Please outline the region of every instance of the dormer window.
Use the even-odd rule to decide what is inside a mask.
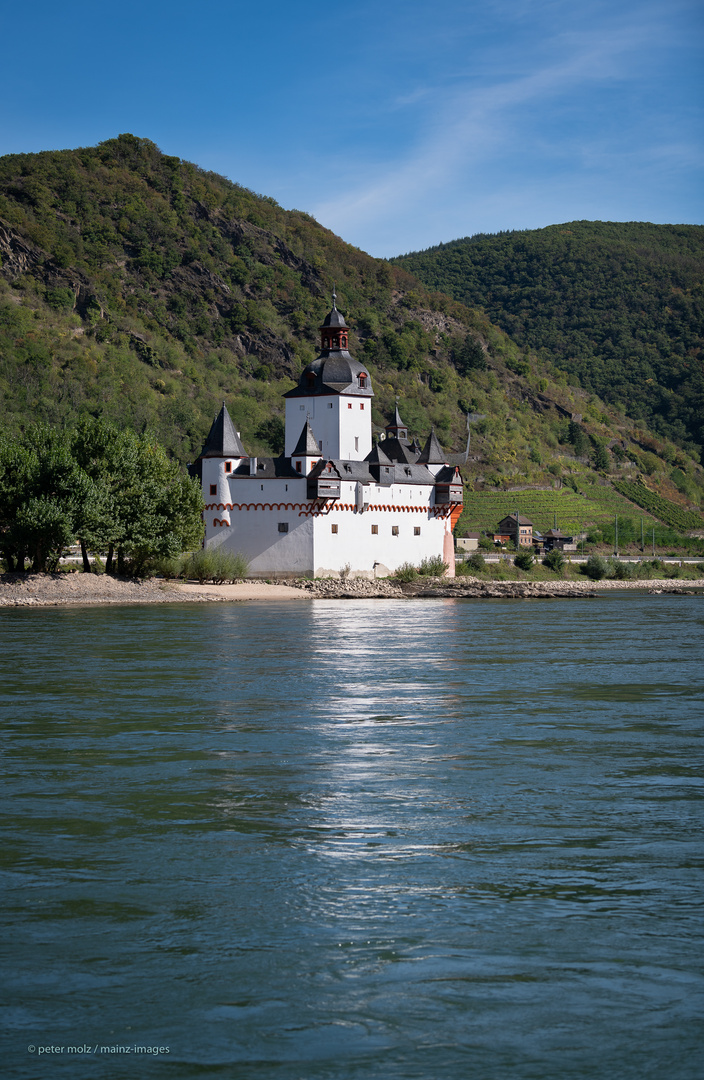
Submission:
[[[360,373],[358,376],[358,386],[361,388],[366,388],[367,384],[368,375],[365,373]]]
[[[307,372],[307,383],[309,388],[313,387],[315,383],[315,374],[312,372]]]

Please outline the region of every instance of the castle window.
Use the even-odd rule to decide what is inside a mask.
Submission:
[[[229,474],[232,470],[232,463],[230,462],[226,462],[225,465],[225,472]]]
[[[374,535],[378,535],[378,525],[372,523],[371,528],[371,534]]]
[[[352,403],[348,403],[348,409],[352,409]]]
[[[332,524],[331,525],[331,531],[334,535],[338,533],[338,525],[334,523]]]
[[[278,533],[288,533],[289,526],[287,522],[278,522]]]
[[[398,536],[399,534],[399,526],[392,526],[391,528],[391,532],[392,536]]]
[[[211,484],[210,487],[210,495],[215,495],[217,490],[215,484]]]
[[[358,376],[358,384],[360,388],[365,388],[367,381],[367,373],[360,373]]]
[[[414,529],[414,536],[418,536],[421,535],[421,530],[420,526],[415,526]]]
[[[360,403],[360,410],[362,410],[363,412],[365,405],[364,407],[364,403]]]
[[[328,408],[331,409],[333,408],[333,403],[331,402],[330,401],[327,405]]]
[[[354,440],[355,444],[355,451],[359,451],[359,438],[357,437],[356,436]]]
[[[295,465],[296,469],[296,471],[300,473],[301,471],[301,463],[300,461],[296,461]]]

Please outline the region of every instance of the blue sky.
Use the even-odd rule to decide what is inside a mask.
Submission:
[[[92,145],[124,131],[152,139],[164,150],[222,174],[291,208],[304,209],[347,241],[377,256],[390,256],[478,232],[537,227],[577,219],[702,223],[704,156],[702,133],[704,9],[698,0],[464,0],[351,0],[347,4],[278,2],[127,0],[111,5],[81,0],[37,0],[26,7],[5,5],[0,25],[4,42],[0,144],[1,154]]]

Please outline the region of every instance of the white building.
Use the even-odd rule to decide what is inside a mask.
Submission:
[[[407,561],[417,567],[424,558],[440,556],[449,566],[449,576],[454,576],[453,528],[462,510],[462,481],[457,467],[450,464],[433,431],[423,448],[408,441],[408,432],[397,411],[382,440],[372,447],[371,401],[373,393],[369,371],[348,352],[348,328],[333,299],[333,307],[321,327],[321,355],[303,370],[297,386],[286,394],[285,454],[277,458],[248,457],[224,404],[213,424],[202,452],[190,470],[201,479],[205,508],[205,547],[222,546],[246,555],[252,576],[337,576],[348,569],[351,577],[385,577]]]

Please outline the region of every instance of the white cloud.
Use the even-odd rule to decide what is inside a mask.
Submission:
[[[605,137],[585,128],[566,138],[558,119],[566,109],[588,112],[591,93],[639,83],[652,68],[654,53],[672,38],[671,24],[662,21],[663,7],[645,8],[637,25],[619,15],[597,29],[581,33],[569,28],[554,35],[541,49],[542,62],[533,61],[532,71],[522,55],[524,74],[497,79],[493,84],[461,90],[435,87],[420,88],[396,102],[410,106],[423,101],[422,131],[405,157],[367,166],[357,159],[355,176],[342,193],[318,202],[313,211],[319,220],[361,247],[360,236],[373,236],[376,254],[403,220],[425,216],[429,206],[435,221],[454,205],[453,213],[470,202],[487,207],[495,201],[496,173],[502,164],[510,171],[502,185],[504,200],[521,202],[521,155],[525,155],[525,167],[536,172],[552,161],[553,167],[612,170],[622,154],[638,156],[628,144],[629,132],[624,132],[623,145],[614,145],[613,135]],[[665,160],[669,151],[663,146],[644,145],[639,153]],[[427,243],[449,238],[445,235],[437,235]]]

